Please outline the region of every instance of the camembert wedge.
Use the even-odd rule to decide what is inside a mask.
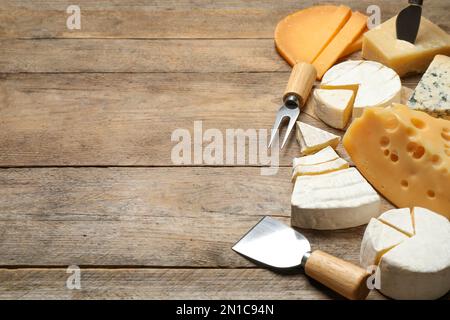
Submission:
[[[335,171],[344,169],[349,168],[349,163],[341,158],[337,158],[337,159],[330,161],[322,163],[310,165],[300,165],[296,167],[293,171],[292,181],[295,181],[296,177],[304,175],[317,175]]]
[[[353,90],[338,89],[336,90],[316,89],[313,94],[315,102],[315,114],[325,123],[333,128],[344,129],[347,125],[352,114],[353,105],[356,94]]]
[[[328,146],[336,148],[340,141],[340,137],[331,133],[299,121],[297,123],[297,128],[296,132],[297,140],[300,145],[302,155],[308,155],[314,153]]]
[[[324,174],[316,175],[308,175],[298,176],[296,180],[291,199],[291,224],[296,227],[323,230],[330,230],[348,228],[357,226],[368,223],[372,217],[379,216],[380,198],[376,192],[366,180],[361,175],[356,168],[349,168]]]
[[[316,165],[322,163],[331,161],[336,159],[340,157],[332,147],[328,146],[314,154],[293,159],[293,169],[300,165],[306,166],[309,165]]]

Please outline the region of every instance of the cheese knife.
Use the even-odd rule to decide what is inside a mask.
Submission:
[[[368,272],[360,267],[319,250],[311,251],[311,247],[309,241],[300,233],[279,221],[270,217],[266,216],[235,244],[232,248],[234,251],[250,259],[276,269],[290,269],[303,267],[307,275],[336,292],[349,299],[365,299],[369,292],[367,284]]]
[[[415,43],[416,39],[419,29],[421,19],[422,9],[423,0],[409,0],[409,6],[401,11],[398,15],[396,21],[396,27],[397,39],[407,41],[413,44]]]

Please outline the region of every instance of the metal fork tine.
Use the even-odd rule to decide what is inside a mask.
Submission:
[[[287,109],[283,106],[282,106],[277,113],[275,121],[273,128],[271,132],[271,138],[269,143],[268,148],[270,148],[278,131],[281,124],[282,120],[286,115],[284,111],[284,109]]]
[[[289,123],[282,143],[281,148],[282,149],[287,141],[288,137],[289,137],[292,130],[300,113],[298,108],[294,109],[290,109],[288,113],[289,119]]]

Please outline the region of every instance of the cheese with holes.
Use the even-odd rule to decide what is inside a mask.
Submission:
[[[349,127],[343,139],[343,145],[358,169],[377,190],[398,207],[408,207],[419,206],[428,208],[449,218],[450,214],[450,198],[449,194],[450,186],[450,121],[434,118],[425,113],[411,110],[407,106],[395,104],[387,108],[376,108],[366,109],[362,117],[354,121]]]
[[[450,57],[441,55],[437,55],[423,76],[407,104],[410,108],[426,112],[432,116],[439,117],[450,120]]]
[[[436,299],[446,294],[450,288],[450,222],[444,217],[427,209],[419,207],[414,207],[411,213],[409,208],[405,208],[389,211],[390,219],[392,224],[386,224],[380,219],[373,219],[366,228],[361,246],[360,259],[362,265],[366,267],[373,264],[378,265],[377,274],[379,289],[386,296],[397,299]],[[415,225],[415,232],[409,237],[397,231],[405,226],[404,218],[410,219],[408,225]],[[400,217],[394,218],[397,213]]]
[[[321,84],[321,89],[344,89],[353,90],[356,95],[353,106],[353,118],[359,117],[366,108],[379,107],[383,107],[388,106],[395,102],[398,103],[401,101],[401,93],[402,87],[400,79],[394,70],[384,66],[378,62],[361,60],[355,61],[350,60],[336,65],[329,70],[323,77]]]
[[[301,166],[316,165],[322,163],[331,161],[336,159],[340,157],[332,147],[328,146],[314,154],[293,159],[293,169],[294,169],[298,166],[303,165]]]
[[[317,72],[317,79],[321,79],[322,77],[329,68],[334,65],[337,60],[344,54],[347,47],[357,40],[366,29],[367,21],[367,16],[364,15],[358,12],[354,12],[348,21],[331,41],[316,58],[313,62],[313,64]]]
[[[302,154],[306,155],[314,153],[328,146],[336,148],[340,141],[340,137],[326,131],[307,124],[299,121],[298,120],[296,134],[297,140],[300,145]]]
[[[355,92],[352,90],[336,89],[338,90],[315,89],[313,94],[315,105],[315,111],[314,111],[318,118],[331,127],[339,129],[344,129],[347,125],[351,116],[355,96]]]
[[[341,158],[337,158],[337,159],[330,161],[322,163],[310,165],[300,165],[295,168],[293,172],[292,181],[296,181],[295,180],[297,176],[308,175],[317,175],[344,169],[349,168],[348,162]]]
[[[330,230],[348,228],[357,226],[368,223],[372,217],[378,216],[380,205],[380,198],[376,192],[366,180],[361,175],[356,168],[350,168],[319,175],[310,175],[298,176],[295,183],[291,199],[291,224],[296,227],[323,230]]]
[[[373,265],[378,265],[382,255],[410,237],[385,224],[378,219],[372,218],[367,226],[362,240],[360,254],[360,264],[366,268]]]
[[[277,49],[280,54],[289,64],[293,65],[299,62],[303,62],[312,63],[322,50],[323,50],[342,28],[349,19],[351,15],[351,9],[345,6],[338,6],[327,5],[323,6],[314,6],[294,13],[286,17],[278,23],[275,32],[275,44]],[[314,29],[314,36],[310,33]]]
[[[364,59],[378,61],[395,70],[401,76],[410,73],[421,73],[425,71],[433,59],[435,55],[439,54],[450,55],[450,36],[443,30],[424,17],[421,18],[421,22],[415,45],[406,41],[398,40],[396,36],[396,17],[394,17],[379,26],[370,30],[364,34],[362,53]]]
[[[411,213],[409,208],[404,208],[402,209],[395,209],[387,211],[381,215],[378,219],[384,223],[388,225],[409,236],[414,235],[414,227],[412,221]]]

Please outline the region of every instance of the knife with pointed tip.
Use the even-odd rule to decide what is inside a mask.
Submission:
[[[409,6],[401,11],[398,15],[396,21],[396,27],[397,39],[407,41],[414,44],[416,40],[420,25],[422,10],[423,0],[409,0]]]

